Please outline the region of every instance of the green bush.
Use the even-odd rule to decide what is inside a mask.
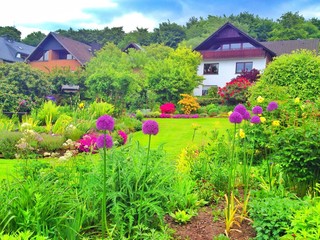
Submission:
[[[280,98],[289,98],[293,99],[299,97],[304,100],[317,100],[320,90],[320,56],[317,56],[316,53],[306,50],[300,50],[289,54],[285,54],[275,58],[267,67],[256,84],[250,91],[251,96],[250,100],[255,99],[260,95],[265,98],[269,98],[269,96],[274,100],[283,100]],[[272,91],[273,89],[277,91]]]
[[[320,201],[317,197],[314,201],[312,201],[307,205],[295,212],[291,220],[291,225],[287,229],[287,234],[281,239],[294,239],[301,240],[305,239],[312,240],[316,240],[320,239]]]
[[[3,157],[7,159],[11,159],[15,158],[15,155],[17,151],[16,145],[18,142],[23,136],[24,135],[20,132],[13,132],[7,131],[4,131],[0,132],[0,151]]]
[[[52,129],[52,132],[56,134],[64,134],[68,125],[71,123],[72,119],[73,118],[65,114],[61,114],[58,118],[54,125]]]
[[[38,111],[36,115],[38,120],[42,123],[40,124],[48,124],[55,123],[60,113],[59,109],[60,107],[56,105],[57,104],[52,101],[46,101],[41,107]]]
[[[92,116],[92,119],[96,119],[101,116],[106,114],[111,115],[114,111],[114,106],[111,104],[104,102],[98,102],[94,101],[96,102],[91,103],[89,107],[88,108],[88,112],[89,116]]]
[[[39,142],[38,145],[41,150],[48,152],[56,151],[63,148],[62,147],[62,146],[64,142],[64,137],[60,135],[42,134],[42,141]]]
[[[282,236],[286,234],[285,230],[290,226],[291,222],[291,217],[295,210],[301,208],[302,202],[299,200],[287,198],[283,198],[270,196],[265,196],[261,198],[253,198],[249,203],[249,207],[250,217],[253,221],[253,227],[257,232],[256,239],[274,240],[278,240]]]

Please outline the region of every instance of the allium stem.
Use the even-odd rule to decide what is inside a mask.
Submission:
[[[104,137],[103,157],[103,188],[102,205],[102,237],[105,238],[106,231],[107,227],[106,212],[106,179],[107,181],[106,172],[106,138]],[[106,131],[105,129],[105,133],[106,135]]]

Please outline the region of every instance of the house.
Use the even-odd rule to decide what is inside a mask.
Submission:
[[[220,28],[195,48],[193,50],[200,52],[202,56],[202,62],[198,68],[198,75],[203,76],[204,80],[203,83],[194,90],[194,95],[197,96],[205,95],[210,87],[214,86],[223,87],[225,84],[245,70],[249,71],[253,69],[263,70],[269,62],[273,60],[273,58],[282,54],[290,53],[294,50],[301,49],[307,49],[316,51],[318,54],[320,39],[304,40],[275,41],[273,42],[259,42],[228,22]]]
[[[60,67],[68,67],[71,71],[75,71],[78,68],[82,68],[94,55],[95,48],[91,46],[86,44],[63,36],[58,34],[59,33],[50,32],[39,44],[29,56],[27,57],[26,62],[31,65],[31,67],[39,69],[46,72],[50,72],[53,68]]]
[[[35,48],[35,47],[19,42],[13,40],[7,37],[0,37],[0,63],[6,63],[23,62]]]
[[[131,42],[132,43],[129,43],[126,47],[121,50],[124,52],[128,52],[129,49],[142,50],[142,48],[139,44]]]

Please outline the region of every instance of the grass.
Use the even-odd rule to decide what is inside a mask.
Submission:
[[[152,119],[157,121],[159,125],[159,132],[157,136],[152,136],[151,143],[151,148],[156,148],[160,145],[162,145],[168,154],[172,157],[178,156],[183,148],[193,143],[199,145],[206,142],[212,130],[220,130],[222,135],[227,129],[232,127],[227,118],[205,118],[183,119],[158,119]],[[143,145],[147,146],[148,142],[148,137],[140,131],[133,134],[131,139],[134,141],[139,141]],[[194,140],[192,143],[192,139],[194,131],[191,124],[197,124],[201,127],[196,131]]]
[[[158,118],[153,120],[158,121],[159,127],[159,132],[157,136],[152,136],[151,143],[151,148],[156,149],[159,145],[163,145],[164,149],[168,154],[168,156],[174,158],[180,154],[181,150],[188,145],[193,143],[199,145],[206,142],[210,135],[210,131],[215,130],[220,130],[222,135],[228,128],[232,127],[227,118],[205,118],[183,119],[162,119]],[[17,160],[0,159],[0,180],[10,178],[14,172],[15,165],[17,162]],[[148,143],[148,136],[144,135],[141,131],[135,133],[130,136],[132,141],[137,141],[143,146],[147,147]],[[192,138],[194,131],[191,124],[197,124],[201,126],[195,133],[194,141],[192,142]]]

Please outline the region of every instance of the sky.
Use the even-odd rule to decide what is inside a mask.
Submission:
[[[103,0],[55,0],[51,1],[41,0],[10,0],[2,4],[0,10],[0,27],[15,26],[21,33],[22,40],[30,33],[40,31],[45,34],[60,29],[67,30],[71,28],[75,30],[84,29],[103,29],[106,27],[123,27],[124,32],[129,32],[138,28],[146,28],[151,32],[154,28],[158,28],[160,23],[167,22],[176,23],[183,26],[192,17],[203,17],[205,20],[209,15],[216,16],[224,16],[237,15],[242,12],[247,12],[259,17],[271,19],[275,21],[287,12],[298,13],[306,19],[309,19],[314,17],[320,19],[320,0],[314,0]]]

